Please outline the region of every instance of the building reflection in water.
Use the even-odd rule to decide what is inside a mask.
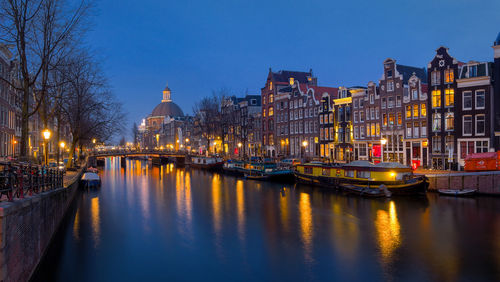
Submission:
[[[396,208],[394,201],[390,201],[388,211],[382,210],[378,210],[376,215],[375,226],[377,234],[377,239],[381,254],[381,259],[383,264],[387,265],[391,263],[395,250],[400,246],[402,241],[400,231],[400,226],[397,215]]]
[[[192,236],[191,232],[192,214],[191,184],[190,173],[183,170],[176,170],[176,199],[177,215],[181,224],[179,224],[179,228],[181,233],[185,236]]]
[[[221,208],[221,185],[220,181],[219,176],[218,174],[214,174],[212,178],[212,204],[213,212],[212,210],[213,215],[214,231],[218,236],[221,230],[222,219]]]
[[[79,241],[80,239],[80,208],[78,208],[76,212],[74,221],[73,226],[73,236],[76,241]]]
[[[92,234],[94,241],[94,246],[96,249],[99,245],[100,241],[100,210],[99,197],[95,197],[91,199],[91,216]]]
[[[331,228],[332,228],[332,233],[331,237],[333,241],[334,250],[337,252],[342,259],[352,263],[356,262],[356,258],[359,251],[360,238],[359,237],[359,219],[351,214],[352,207],[348,201],[350,198],[331,196],[331,202],[333,213]]]
[[[287,232],[289,231],[289,210],[288,201],[289,197],[287,195],[287,191],[286,187],[283,187],[281,192],[280,199],[280,211],[281,221],[284,231]]]
[[[313,228],[312,213],[310,197],[308,193],[301,192],[300,195],[299,205],[300,223],[300,233],[304,248],[304,254],[306,262],[311,263],[313,262],[312,253]]]
[[[238,179],[236,183],[236,196],[237,212],[238,232],[240,240],[244,242],[245,228],[245,199],[243,186],[244,186],[242,179]]]

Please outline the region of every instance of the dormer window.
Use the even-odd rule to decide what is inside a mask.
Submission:
[[[290,85],[294,85],[294,78],[292,77],[289,78],[289,83]]]
[[[388,78],[392,78],[392,70],[388,70],[387,72],[387,76]]]
[[[270,82],[269,83],[269,90],[272,90],[273,89],[273,85],[272,81]]]

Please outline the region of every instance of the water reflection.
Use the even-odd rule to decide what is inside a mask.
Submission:
[[[399,247],[401,243],[400,226],[398,221],[396,209],[394,201],[390,201],[388,211],[382,210],[378,210],[376,216],[375,224],[377,235],[378,243],[380,248],[381,254],[382,263],[386,265],[390,263],[394,252]]]
[[[312,250],[313,229],[312,214],[310,199],[309,194],[305,193],[300,193],[299,209],[300,215],[301,238],[304,246],[304,250],[305,260],[310,263],[314,261],[311,254]]]
[[[433,194],[423,199],[394,198],[390,201],[365,199],[340,195],[327,190],[298,185],[291,189],[278,183],[252,181],[186,168],[176,168],[171,164],[156,168],[146,161],[127,160],[127,170],[121,170],[119,158],[109,158],[102,174],[103,185],[99,191],[82,193],[80,201],[68,223],[62,230],[63,239],[53,240],[58,247],[51,250],[53,256],[43,262],[43,272],[38,272],[35,281],[93,281],[168,280],[181,281],[220,280],[285,281],[334,280],[351,281],[384,280],[407,281],[443,281],[464,280],[500,281],[500,200],[493,198],[461,199],[441,197]]]

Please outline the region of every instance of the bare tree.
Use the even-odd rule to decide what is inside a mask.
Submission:
[[[11,44],[14,48],[19,66],[19,72],[15,80],[0,75],[0,79],[6,82],[15,89],[22,92],[21,138],[20,147],[20,158],[27,157],[28,125],[29,117],[36,113],[45,102],[47,92],[50,69],[56,63],[58,59],[63,58],[66,51],[78,37],[83,22],[91,6],[87,0],[76,1],[64,0],[1,0],[0,5],[0,36],[6,43]],[[43,111],[41,118],[47,122],[47,118]]]
[[[69,60],[64,71],[67,80],[62,99],[65,103],[61,103],[61,111],[69,125],[73,139],[70,145],[70,151],[73,155],[78,144],[80,154],[83,146],[91,143],[92,139],[97,139],[103,142],[110,140],[115,134],[123,132],[125,119],[122,109],[122,105],[116,99],[110,90],[104,77],[97,63],[93,61],[87,53],[83,51],[74,55]],[[71,158],[68,163],[68,167],[72,165]]]
[[[137,147],[139,135],[139,130],[137,125],[135,121],[132,128],[133,143],[134,147]]]

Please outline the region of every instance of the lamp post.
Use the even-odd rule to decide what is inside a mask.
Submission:
[[[305,150],[308,145],[307,139],[306,141],[305,139],[302,143],[303,151],[303,153],[301,153],[301,157],[305,159]]]
[[[45,129],[42,133],[43,135],[44,141],[45,139],[44,144],[45,161],[45,165],[48,165],[48,140],[50,139],[51,135],[51,133],[49,129]]]
[[[384,146],[387,142],[387,139],[383,138],[380,140],[381,144],[381,161],[384,162],[384,153],[383,148],[384,150]]]
[[[61,141],[59,145],[61,149],[61,154],[63,161],[64,159],[64,151],[65,145],[66,145],[64,141]],[[59,165],[58,163],[57,165]]]
[[[16,154],[16,148],[17,140],[14,139],[13,142],[13,158],[15,158]]]
[[[241,152],[242,144],[240,141],[237,145],[239,149],[238,150],[238,154],[241,159]]]

